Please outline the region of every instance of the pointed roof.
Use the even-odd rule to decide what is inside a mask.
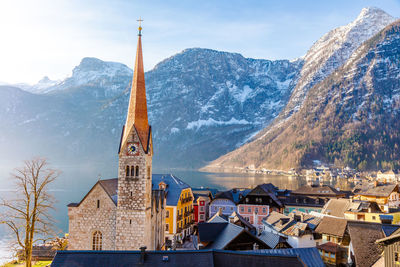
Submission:
[[[143,60],[141,38],[141,27],[139,27],[139,31],[137,48],[135,66],[131,90],[128,110],[127,117],[124,130],[122,142],[122,147],[126,144],[129,133],[131,132],[133,127],[135,128],[138,135],[143,148],[147,154],[148,146],[150,139],[149,135],[150,133],[150,127],[148,121],[147,104],[145,82],[145,77],[144,73]]]

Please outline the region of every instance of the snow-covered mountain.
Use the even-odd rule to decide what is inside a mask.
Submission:
[[[400,128],[400,21],[396,21],[360,45],[339,68],[335,69],[328,77],[311,87],[301,102],[298,112],[283,120],[279,118],[271,125],[265,129],[251,142],[219,158],[207,166],[205,170],[222,171],[233,170],[242,171],[247,168],[264,169],[287,169],[308,166],[312,165],[313,159],[328,163],[333,163],[338,166],[349,166],[358,168],[362,170],[373,169],[398,169],[400,165],[400,154],[398,148],[400,144],[400,137],[398,129]],[[364,8],[362,14],[369,14]],[[375,10],[374,13],[382,13]]]
[[[145,74],[149,108],[149,118],[153,128],[156,167],[177,167],[196,168],[242,144],[270,121],[277,116],[286,103],[293,86],[292,80],[301,67],[302,61],[291,62],[284,60],[275,61],[247,59],[240,55],[206,49],[195,48],[186,50],[161,62],[152,70]],[[73,69],[72,76],[41,91],[26,92],[14,87],[0,87],[4,103],[0,106],[5,109],[0,118],[0,126],[6,128],[8,134],[2,134],[3,148],[14,142],[19,144],[14,150],[17,155],[24,154],[23,148],[28,147],[37,154],[45,154],[51,157],[63,157],[87,159],[116,159],[120,132],[126,116],[132,70],[120,63],[106,62],[93,58],[84,58],[78,66]],[[101,153],[93,153],[93,147],[100,147]]]
[[[357,18],[352,22],[344,26],[339,27],[329,32],[323,36],[308,50],[307,54],[303,57],[304,63],[299,75],[297,84],[283,113],[281,114],[284,119],[298,111],[301,107],[309,89],[323,80],[339,67],[343,65],[361,44],[372,37],[388,25],[396,20],[384,11],[378,8],[372,7],[367,8],[363,8]]]

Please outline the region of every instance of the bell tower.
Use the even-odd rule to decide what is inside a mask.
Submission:
[[[139,30],[135,66],[126,121],[122,131],[119,153],[118,186],[118,196],[116,217],[115,250],[137,250],[143,246],[147,246],[147,249],[156,249],[151,247],[151,209],[152,181],[152,157],[153,153],[151,127],[148,122],[147,105],[143,62],[141,36],[141,19],[139,19]]]

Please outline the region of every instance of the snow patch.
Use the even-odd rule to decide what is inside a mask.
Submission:
[[[232,118],[228,121],[218,121],[211,118],[210,118],[206,120],[201,120],[189,122],[186,128],[186,129],[191,130],[197,130],[200,128],[205,126],[206,127],[224,125],[244,125],[251,124],[251,123],[245,120],[238,120],[234,118]]]

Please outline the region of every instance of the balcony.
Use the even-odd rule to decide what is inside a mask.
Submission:
[[[182,198],[181,201],[182,204],[191,202],[193,199],[192,197],[188,197],[186,198]]]

